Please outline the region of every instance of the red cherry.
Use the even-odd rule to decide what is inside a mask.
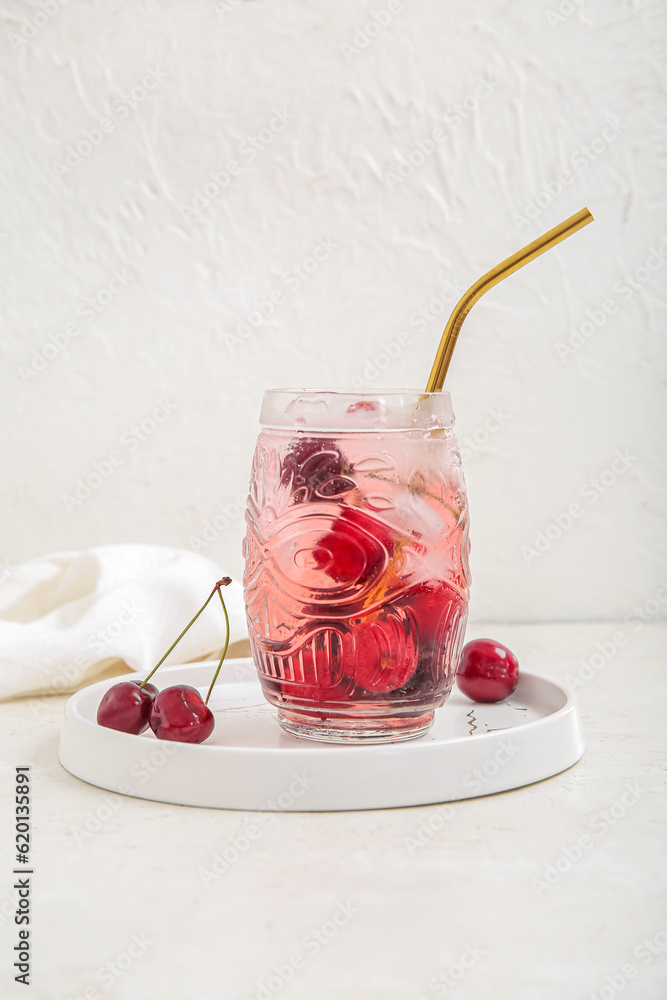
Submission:
[[[97,724],[122,732],[138,735],[148,729],[150,709],[159,690],[153,685],[147,682],[142,689],[140,681],[133,680],[114,684],[104,695],[97,710]]]
[[[461,691],[473,701],[487,703],[499,702],[510,696],[516,689],[519,677],[519,663],[514,654],[503,644],[491,639],[478,639],[465,644],[457,672],[457,682]]]
[[[417,645],[410,629],[393,607],[388,606],[362,619],[351,622],[351,629],[338,638],[335,645],[339,647],[332,657],[332,640],[320,648],[316,642],[303,646],[299,654],[304,674],[304,683],[283,682],[282,689],[285,696],[306,700],[318,704],[349,699],[356,685],[371,693],[383,694],[399,688],[409,680],[416,668]],[[329,683],[334,659],[340,662],[342,674],[334,685]]]
[[[292,495],[295,502],[326,500],[341,496],[355,487],[354,481],[344,474],[345,462],[341,453],[335,445],[323,438],[301,438],[291,441],[282,463],[282,471],[281,484],[291,484]]]
[[[389,528],[376,518],[358,508],[344,507],[334,522],[332,529],[324,534],[312,552],[316,564],[336,582],[347,584],[373,577],[382,567],[386,558],[390,558],[394,550],[394,540]]]
[[[466,601],[460,594],[442,581],[435,580],[415,585],[392,601],[366,614],[349,619],[349,628],[338,630],[327,621],[315,622],[321,629],[294,654],[286,673],[304,680],[280,682],[285,699],[293,698],[319,704],[356,698],[361,693],[354,688],[362,689],[368,694],[383,695],[403,688],[440,683],[444,676],[450,687],[454,674],[453,655],[458,646],[458,634],[466,615]],[[337,677],[336,684],[331,683],[332,674]],[[335,605],[330,611],[335,618]]]
[[[212,732],[215,724],[213,715],[197,690],[190,685],[176,685],[164,689],[157,695],[151,707],[149,721],[151,728],[158,739],[198,744],[204,742]]]
[[[354,672],[357,683],[368,691],[387,692],[401,688],[410,681],[417,668],[418,661],[427,662],[439,651],[448,632],[460,622],[462,598],[442,581],[430,581],[415,586],[386,606],[370,615],[355,632],[358,651]]]
[[[414,673],[417,665],[418,643],[412,631],[411,624],[396,606],[389,605],[379,610],[354,627],[354,675],[357,685],[371,693],[387,693],[403,686]]]
[[[453,602],[458,606],[457,594],[444,582],[434,580],[411,587],[401,599],[401,603],[410,609],[415,619],[418,632],[422,644],[433,644],[445,614],[450,608]]]

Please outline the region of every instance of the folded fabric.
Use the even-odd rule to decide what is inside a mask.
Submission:
[[[148,545],[129,544],[104,546],[81,552],[62,552],[12,567],[0,585],[0,700],[43,693],[56,694],[74,690],[103,677],[130,671],[149,673],[204,602],[225,571],[207,558],[192,552]],[[166,663],[183,663],[219,654],[227,632],[220,602],[216,596],[173,651]],[[223,592],[230,619],[231,644],[247,637],[241,584],[234,580]]]

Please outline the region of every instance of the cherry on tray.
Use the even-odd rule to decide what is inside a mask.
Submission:
[[[457,683],[460,690],[473,701],[483,703],[494,703],[502,701],[509,697],[516,689],[519,677],[519,664],[515,655],[503,644],[491,639],[480,639],[469,642],[464,646],[457,672]]]
[[[159,691],[154,685],[147,683],[142,687],[140,681],[133,680],[116,683],[104,695],[97,710],[97,722],[104,727],[136,735],[143,733],[149,727],[149,715],[153,701]]]

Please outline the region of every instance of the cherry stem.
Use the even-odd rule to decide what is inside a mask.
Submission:
[[[216,583],[210,595],[202,606],[153,669],[141,683],[139,688],[143,688],[158,669],[208,605],[216,592],[220,593],[221,587],[229,585],[232,579],[228,577],[224,577]],[[229,624],[228,629],[227,642],[225,646],[225,654],[229,639]]]
[[[221,590],[218,590],[219,597],[221,602],[226,623],[226,638],[221,657],[207,693],[205,700],[205,704],[207,705],[214,686],[216,682],[228,649],[230,637],[230,625],[227,611],[224,600],[222,596]]]

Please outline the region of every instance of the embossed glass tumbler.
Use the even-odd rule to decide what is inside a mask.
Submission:
[[[385,391],[361,394],[306,390],[272,390],[265,393],[261,416],[262,426],[253,461],[246,518],[244,590],[252,652],[266,700],[277,708],[280,725],[294,735],[329,742],[379,742],[409,739],[425,733],[450,692],[463,642],[469,597],[468,516],[465,487],[449,392]]]

